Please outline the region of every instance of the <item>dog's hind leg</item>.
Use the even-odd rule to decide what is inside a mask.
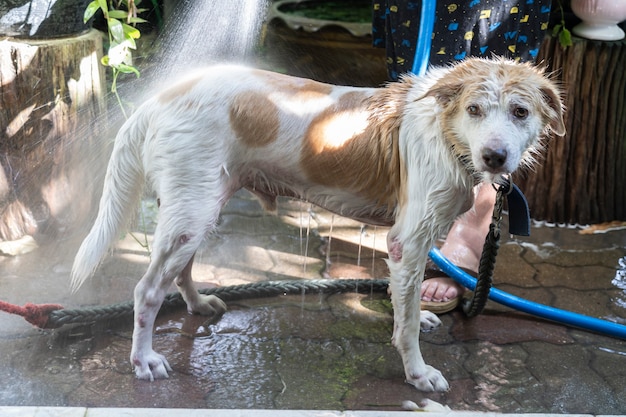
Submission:
[[[225,303],[219,298],[213,295],[204,295],[199,293],[195,288],[192,278],[191,273],[194,257],[193,255],[176,280],[176,284],[187,305],[188,312],[192,314],[194,313],[209,316],[214,316],[219,315],[225,312],[227,308]]]
[[[134,297],[134,326],[130,359],[135,371],[137,378],[152,381],[159,378],[167,378],[171,368],[166,358],[153,350],[152,342],[154,323],[158,312],[165,296],[168,285],[174,278],[169,279],[163,268],[165,258],[162,254],[153,252],[153,257],[148,270],[144,275],[135,288]]]
[[[135,303],[133,340],[131,352],[131,359],[137,378],[151,380],[158,378],[167,378],[171,368],[165,358],[153,350],[152,343],[154,322],[159,309],[170,286],[179,275],[190,276],[192,258],[206,235],[206,231],[213,227],[217,220],[218,206],[210,216],[210,210],[202,213],[182,201],[176,201],[171,206],[161,205],[159,222],[155,234],[151,261],[147,271],[137,285],[134,294]],[[185,291],[189,293],[190,282],[184,285]]]

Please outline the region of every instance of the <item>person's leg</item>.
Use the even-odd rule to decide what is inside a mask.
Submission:
[[[476,196],[474,206],[456,221],[447,236],[441,248],[441,253],[457,266],[473,271],[477,271],[484,241],[488,232],[494,205],[496,192],[490,184],[479,184],[476,188]],[[460,296],[465,289],[443,273],[438,274],[430,270],[429,276],[422,284],[421,294],[422,301],[433,302],[447,302]]]

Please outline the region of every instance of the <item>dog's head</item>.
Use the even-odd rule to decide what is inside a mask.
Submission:
[[[474,171],[481,174],[484,181],[493,182],[498,180],[502,174],[511,173],[521,165],[530,166],[534,161],[533,154],[538,151],[541,137],[551,132],[560,136],[564,135],[563,105],[558,88],[545,74],[543,70],[528,64],[521,64],[502,59],[492,60],[473,58],[462,62],[453,67],[432,86],[425,95],[435,98],[439,107],[441,126],[455,154],[467,163],[471,162]]]

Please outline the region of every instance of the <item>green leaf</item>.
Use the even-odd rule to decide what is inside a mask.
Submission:
[[[101,58],[101,64],[105,66],[109,66],[109,57],[110,56],[106,55]]]
[[[109,12],[109,16],[110,18],[121,19],[125,20],[128,16],[128,12],[123,10],[110,10]]]
[[[556,36],[560,33],[562,26],[561,24],[556,24],[558,25],[555,25],[552,32],[552,36]]]
[[[99,9],[99,6],[97,0],[95,0],[90,3],[89,4],[85,10],[84,15],[84,23],[88,23],[86,22],[91,19]]]
[[[566,48],[573,45],[570,31],[568,29],[564,28],[563,29],[559,34],[559,42],[563,48]]]
[[[108,24],[108,28],[114,40],[119,43],[122,43],[124,39],[124,30],[122,24],[119,20],[112,18],[107,19]]]
[[[143,23],[147,22],[147,20],[137,17],[131,17],[129,20],[130,23]]]
[[[99,8],[103,11],[105,18],[108,18],[108,7],[107,0],[94,0],[97,1]]]
[[[136,28],[132,26],[125,24],[123,24],[123,29],[126,39],[138,39],[141,35],[140,31]]]

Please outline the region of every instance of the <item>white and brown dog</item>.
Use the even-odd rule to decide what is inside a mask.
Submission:
[[[150,266],[134,290],[135,317],[131,360],[139,379],[167,378],[170,367],[166,359],[152,349],[152,332],[157,312],[171,283],[175,281],[191,312],[206,314],[224,312],[225,304],[216,297],[200,295],[194,288],[190,275],[194,254],[208,234],[215,230],[221,208],[238,189],[245,188],[260,198],[265,208],[275,208],[277,195],[306,200],[338,214],[373,225],[393,225],[388,236],[390,281],[395,323],[392,341],[402,355],[407,381],[423,391],[448,390],[448,383],[440,372],[424,363],[418,343],[420,327],[433,327],[440,322],[431,314],[420,314],[420,286],[429,250],[437,239],[445,233],[457,217],[472,206],[474,185],[480,181],[492,182],[531,160],[542,136],[550,131],[564,135],[563,107],[557,88],[538,68],[505,60],[469,59],[453,67],[431,70],[424,78],[410,75],[381,89],[335,86],[245,67],[219,66],[210,68],[163,91],[141,106],[119,131],[109,163],[97,220],[77,253],[72,272],[72,287],[74,291],[93,273],[138,203],[143,184],[147,179],[161,201]]]

